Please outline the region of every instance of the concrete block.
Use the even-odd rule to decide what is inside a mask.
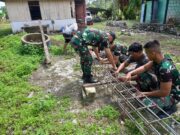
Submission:
[[[94,87],[84,87],[82,91],[82,95],[84,99],[87,98],[94,98],[96,93],[96,88]]]

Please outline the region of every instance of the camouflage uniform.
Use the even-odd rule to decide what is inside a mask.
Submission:
[[[118,66],[121,62],[122,64],[128,57],[128,50],[126,46],[122,46],[122,45],[117,44],[115,45],[114,46],[111,50],[113,53],[113,55],[119,57],[119,59]]]
[[[139,86],[137,86],[139,90],[144,92],[146,91],[150,91],[158,88],[158,83],[157,78],[153,72],[154,71],[147,71],[143,73],[142,73],[139,75],[138,76],[136,80],[136,81],[138,85]],[[134,60],[130,55],[129,58],[125,61],[130,64],[131,63],[136,62],[136,64],[137,64],[135,68],[139,68],[140,66],[144,65],[148,62],[148,58],[147,58],[144,53],[138,60]]]
[[[109,44],[110,44],[108,39],[108,35],[105,33],[104,32],[92,29],[88,29],[88,28],[81,32],[77,32],[77,34],[72,38],[70,43],[77,53],[79,54],[80,58],[81,67],[83,74],[83,76],[91,76],[91,70],[92,62],[93,60],[88,48],[88,45],[92,46],[97,47],[109,48]]]
[[[157,97],[149,98],[152,100],[160,107],[165,110],[171,109],[173,107],[174,103],[176,103],[180,101],[180,74],[178,70],[176,69],[175,65],[174,65],[172,60],[166,57],[160,62],[162,63],[158,64],[154,62],[153,65],[154,70],[157,77],[158,78],[159,88],[160,90],[160,83],[163,82],[168,82],[172,81],[172,86],[170,95],[169,95],[165,97]],[[147,105],[151,105],[153,104],[144,99],[143,103],[144,102]],[[155,105],[153,108],[152,108],[155,113],[159,113]]]

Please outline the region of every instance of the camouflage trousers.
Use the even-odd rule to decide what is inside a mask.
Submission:
[[[147,106],[149,106],[152,111],[156,114],[158,114],[160,111],[157,106],[158,106],[165,111],[168,110],[172,109],[172,108],[174,104],[174,100],[172,96],[170,94],[169,96],[163,97],[152,97],[148,99],[146,98],[142,99],[142,102]]]
[[[88,46],[83,44],[83,42],[81,41],[82,40],[76,37],[74,37],[72,38],[70,43],[73,48],[74,48],[75,52],[79,54],[80,58],[80,63],[83,74],[83,76],[91,76],[91,69],[93,60],[88,48]]]
[[[145,92],[153,90],[157,90],[159,88],[159,84],[157,78],[155,74],[148,72],[143,72],[145,73],[141,73],[138,77],[136,81],[137,81],[138,87],[140,91]]]

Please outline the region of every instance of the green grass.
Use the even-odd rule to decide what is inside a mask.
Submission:
[[[106,26],[106,21],[102,22],[98,22],[93,24],[93,25],[87,27],[99,29],[101,30],[104,30]],[[132,27],[134,23],[138,23],[138,21],[128,20],[122,20],[122,22],[126,22],[126,23],[128,27],[128,28],[132,28]]]
[[[32,86],[28,81],[28,79],[33,71],[37,69],[43,61],[44,57],[41,49],[31,46],[22,46],[20,38],[23,34],[8,35],[10,33],[4,33],[0,38],[0,104],[0,134],[13,134],[17,135],[22,134],[40,134],[38,135],[59,134],[63,135],[67,134],[80,135],[103,134],[119,134],[120,128],[117,120],[115,120],[116,113],[114,113],[113,108],[109,107],[106,109],[109,113],[113,112],[113,114],[108,114],[98,116],[98,112],[103,112],[101,111],[96,112],[97,118],[93,114],[93,112],[83,111],[85,112],[76,113],[70,112],[70,107],[72,109],[73,103],[69,97],[56,97],[52,95],[44,93],[42,89],[36,86]],[[52,45],[50,49],[53,56],[62,55],[62,47]],[[89,122],[87,118],[92,118],[95,120],[93,122]],[[103,119],[101,122],[101,118],[107,117],[105,125]],[[28,97],[30,93],[34,93],[32,97]],[[76,119],[76,123],[72,122]],[[110,108],[111,111],[108,111],[108,108]],[[68,50],[70,49],[68,46]]]
[[[53,39],[61,41],[64,41],[64,39],[63,35],[55,34],[57,35],[51,35],[50,37]]]
[[[0,38],[7,35],[12,33],[12,31],[10,27],[10,24],[8,23],[1,23],[0,21]]]
[[[119,116],[119,112],[113,107],[109,105],[101,108],[97,110],[81,111],[78,113],[74,113],[70,111],[72,107],[74,107],[73,101],[71,101],[70,97],[56,97],[56,96],[44,93],[42,89],[36,86],[32,86],[28,81],[28,78],[31,76],[32,72],[38,68],[42,62],[44,58],[44,56],[41,49],[31,46],[22,46],[20,39],[23,34],[8,35],[11,33],[8,23],[4,29],[0,26],[0,117],[0,134],[13,134],[17,135],[22,134],[32,134],[47,135],[51,134],[72,135],[83,135],[106,134],[104,135],[120,134],[121,128],[118,121]],[[57,46],[53,44],[50,48],[50,51],[53,57],[58,56],[63,54],[62,46]],[[139,131],[135,128],[134,124],[130,122],[126,122],[125,126],[126,124],[128,134],[139,134]],[[62,36],[57,35],[53,35],[53,38],[62,42],[63,42]],[[67,58],[71,58],[75,56],[73,51],[71,55],[63,55]],[[80,70],[80,65],[75,65],[73,70]],[[179,62],[179,58],[180,57],[176,56],[172,58],[177,62]],[[33,92],[33,96],[28,98],[28,95]],[[99,23],[97,27],[103,27]],[[68,52],[72,49],[68,46]],[[124,42],[128,41],[128,37]],[[141,39],[141,36],[137,37]],[[5,32],[7,29],[7,33]]]
[[[92,25],[87,27],[91,28],[95,28],[100,30],[104,30],[106,25],[106,22],[97,22],[99,23],[95,23]]]
[[[95,112],[94,111],[94,116],[98,119],[102,119],[103,117],[110,118],[108,119],[113,120],[118,119],[119,115],[119,112],[118,111],[113,108],[115,107],[110,106],[106,106],[101,109]]]
[[[125,132],[129,135],[142,135],[142,134],[132,121],[128,119],[126,119],[125,122],[126,131],[128,132]]]
[[[180,39],[178,38],[172,37],[170,34],[169,36],[162,34],[157,33],[153,33],[147,34],[148,33],[141,34],[137,33],[131,36],[125,35],[120,32],[122,31],[116,31],[117,40],[116,38],[115,43],[121,43],[127,45],[129,45],[133,43],[134,42],[139,42],[144,45],[147,42],[151,40],[155,40],[153,39],[159,40],[162,47],[163,48],[171,47],[172,45],[175,49],[177,48],[178,50],[180,43]],[[98,23],[94,23],[94,25],[88,27],[93,28],[94,28],[102,30],[105,30],[106,28],[106,22],[100,22]],[[137,23],[137,21],[124,20],[127,24],[130,29],[134,23]]]

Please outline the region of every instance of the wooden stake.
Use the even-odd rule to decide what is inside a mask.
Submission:
[[[47,64],[51,64],[50,56],[49,53],[47,45],[45,41],[45,38],[43,28],[41,24],[41,21],[39,21],[39,26],[42,38],[43,45],[45,54],[45,63]]]

